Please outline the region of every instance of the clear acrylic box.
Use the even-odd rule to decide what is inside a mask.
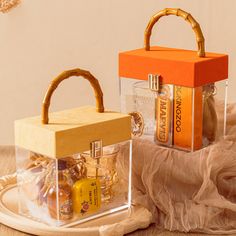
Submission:
[[[226,115],[227,93],[228,80],[219,81],[195,88],[166,84],[161,85],[158,92],[150,88],[150,81],[145,81],[122,77],[120,78],[121,104],[121,111],[133,115],[132,125],[134,136],[151,137],[157,144],[169,147],[190,151],[197,150],[207,146],[226,134]],[[224,106],[223,110],[225,114],[219,114],[219,105]],[[219,124],[218,116],[222,117]]]
[[[103,153],[101,157],[97,158],[91,157],[91,152],[89,151],[58,159],[52,158],[18,147],[16,149],[17,180],[19,196],[19,213],[25,216],[49,225],[60,226],[67,226],[76,224],[121,210],[129,208],[131,203],[131,174],[127,173],[123,174],[119,172],[118,168],[119,162],[120,148],[125,145],[130,149],[129,156],[125,157],[129,166],[128,171],[131,171],[131,156],[132,140],[125,142],[103,147]]]

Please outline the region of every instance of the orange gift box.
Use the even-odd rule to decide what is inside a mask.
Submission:
[[[136,129],[135,134],[142,135],[153,135],[156,143],[162,145],[190,151],[198,150],[217,140],[217,137],[225,134],[225,119],[224,121],[223,130],[219,130],[217,114],[215,104],[215,98],[220,99],[226,99],[226,95],[228,72],[228,55],[224,54],[205,52],[205,40],[199,24],[190,14],[180,9],[167,8],[154,15],[149,22],[145,31],[144,44],[144,48],[137,49],[119,53],[119,73],[121,90],[121,110],[138,116],[139,120],[143,120],[143,124],[135,122],[135,118],[133,118],[133,127]],[[160,18],[169,15],[175,15],[184,18],[191,26],[196,36],[198,51],[156,46],[150,47],[150,41],[151,33],[153,27]],[[226,117],[226,105],[224,113]],[[141,126],[140,131],[136,130]]]

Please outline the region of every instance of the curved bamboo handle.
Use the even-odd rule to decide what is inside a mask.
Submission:
[[[97,112],[104,112],[103,99],[103,94],[101,88],[97,79],[88,71],[77,68],[72,70],[65,71],[58,76],[51,82],[47,91],[44,98],[42,106],[42,123],[47,125],[49,120],[48,116],[48,112],[50,104],[51,97],[53,93],[61,82],[66,79],[67,79],[72,76],[81,76],[88,80],[93,88],[94,90],[96,101]]]
[[[166,8],[166,9],[159,11],[157,14],[153,15],[146,28],[145,33],[145,37],[144,42],[145,46],[145,50],[149,51],[150,49],[150,38],[153,26],[161,17],[170,15],[174,15],[179,16],[183,18],[190,23],[194,32],[195,32],[197,44],[198,46],[198,56],[201,57],[205,57],[205,42],[204,37],[199,24],[192,16],[192,15],[180,9],[170,8]]]

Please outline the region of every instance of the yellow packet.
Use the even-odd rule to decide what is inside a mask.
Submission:
[[[99,179],[83,179],[75,182],[73,186],[72,193],[73,209],[75,213],[81,214],[81,216],[82,216],[89,213],[95,212],[100,208],[101,204],[101,185]]]

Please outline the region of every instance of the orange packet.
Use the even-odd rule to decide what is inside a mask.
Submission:
[[[180,86],[174,86],[174,127],[173,134],[174,132],[173,142],[175,146],[186,149],[192,151],[202,148],[202,130],[203,112],[202,105],[203,107],[202,96],[202,87],[192,88]]]

